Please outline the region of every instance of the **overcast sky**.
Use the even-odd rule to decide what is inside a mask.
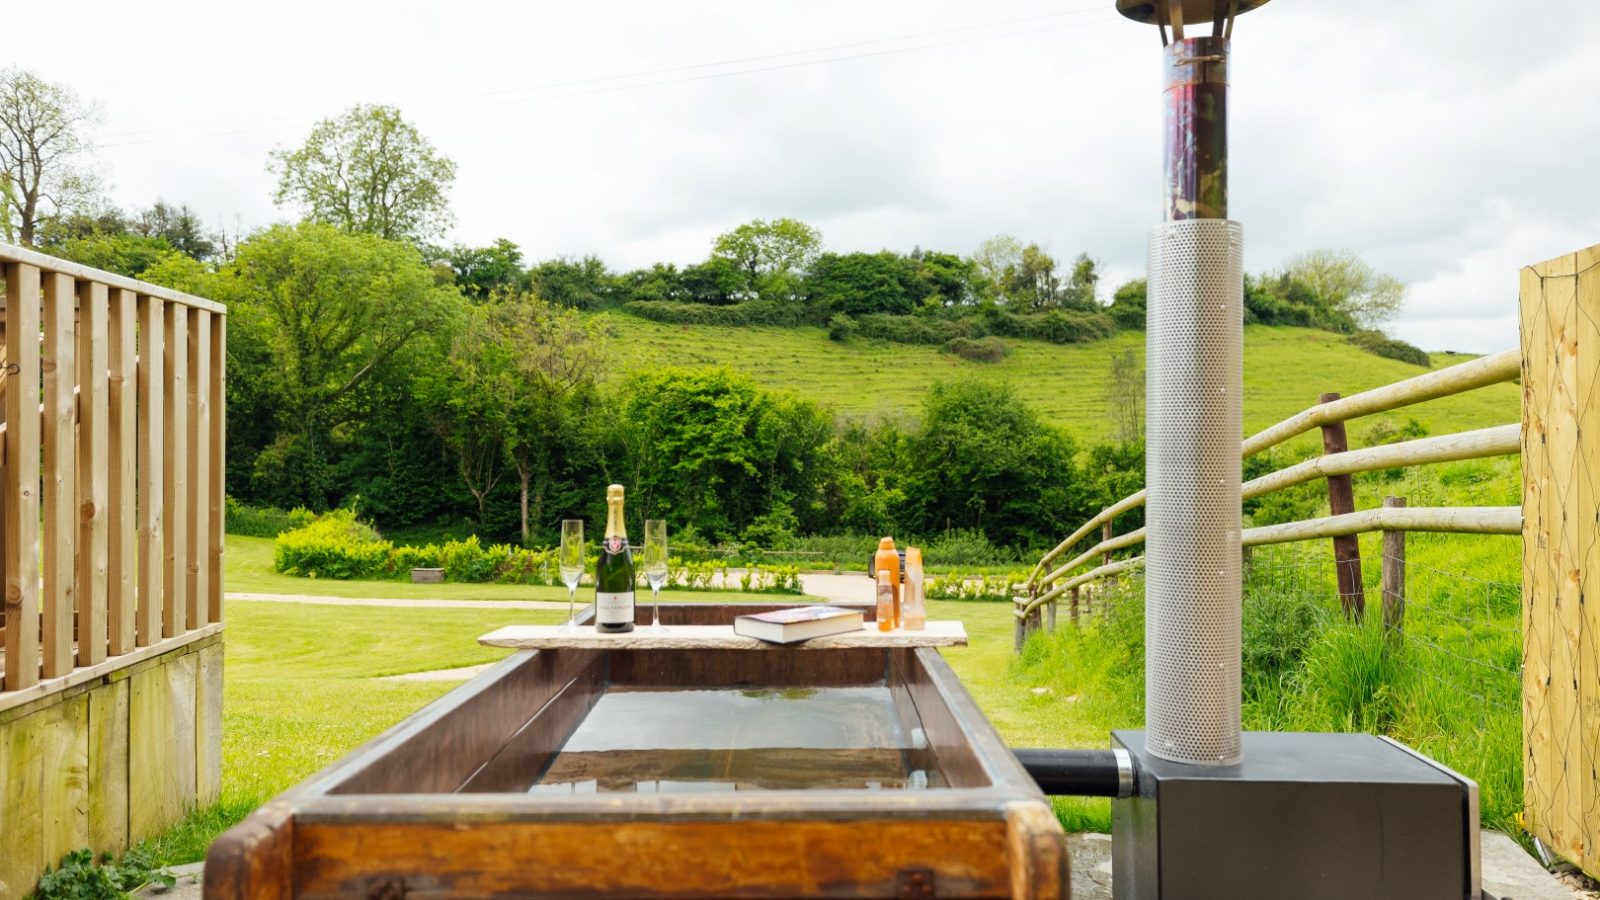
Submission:
[[[395,103],[458,168],[451,239],[476,245],[507,236],[532,259],[594,252],[618,268],[703,259],[715,234],[749,218],[798,217],[821,228],[829,250],[938,248],[966,254],[984,237],[1003,232],[1041,243],[1063,260],[1085,250],[1108,268],[1111,283],[1143,272],[1144,234],[1161,213],[1159,43],[1154,30],[1116,17],[1112,0],[892,0],[485,2],[118,2],[20,4],[7,12],[9,59],[103,106],[98,151],[118,204],[143,207],[158,197],[190,204],[209,221],[248,229],[292,216],[271,204],[267,152],[300,143],[314,122],[360,102]],[[1237,22],[1232,80],[1232,216],[1245,224],[1247,268],[1261,272],[1310,247],[1349,248],[1413,286],[1397,335],[1432,349],[1494,351],[1514,344],[1517,268],[1600,241],[1600,208],[1593,182],[1600,159],[1600,4],[1589,0],[1279,0]]]

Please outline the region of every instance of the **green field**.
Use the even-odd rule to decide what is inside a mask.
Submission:
[[[1113,354],[1131,348],[1143,360],[1144,334],[1123,332],[1108,340],[1081,345],[1061,345],[1006,338],[1013,351],[1000,363],[975,363],[956,358],[933,347],[857,340],[836,343],[820,328],[733,328],[661,324],[622,314],[610,315],[626,367],[726,365],[754,377],[761,385],[799,393],[848,416],[917,416],[928,384],[941,379],[970,378],[1009,382],[1023,399],[1086,444],[1107,439],[1109,429],[1104,386]],[[1245,333],[1245,426],[1251,433],[1315,403],[1320,393],[1334,391],[1347,395],[1423,373],[1421,368],[1375,356],[1347,344],[1342,336],[1319,330],[1273,326],[1248,326]],[[1519,390],[1512,384],[1502,384],[1466,395],[1442,399],[1399,416],[1414,416],[1432,434],[1513,422],[1518,418]],[[1436,368],[1469,358],[1435,354]],[[1360,425],[1352,429],[1352,443],[1359,443]]]

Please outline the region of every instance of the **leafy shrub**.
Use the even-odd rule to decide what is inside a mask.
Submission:
[[[1413,345],[1375,330],[1360,330],[1351,335],[1348,341],[1361,349],[1378,356],[1420,366],[1426,368],[1431,368],[1431,359],[1427,353]]]
[[[279,535],[275,545],[274,566],[277,571],[286,574],[347,580],[382,577],[393,546],[382,539],[372,527],[358,520],[352,510],[338,509],[322,515],[308,525]]]
[[[1409,418],[1402,424],[1396,425],[1393,420],[1386,417],[1376,420],[1364,431],[1365,446],[1376,446],[1414,440],[1427,437],[1429,432],[1415,417]]]
[[[1391,419],[1385,417],[1377,420],[1365,430],[1364,436],[1367,446],[1375,446],[1413,440],[1427,437],[1428,430],[1415,418],[1408,418],[1404,424],[1396,426]],[[1381,470],[1380,475],[1387,481],[1394,481],[1403,477],[1406,471],[1404,466]]]
[[[732,327],[765,326],[793,327],[807,323],[807,310],[799,303],[782,303],[760,300],[749,300],[729,305],[716,305],[667,301],[629,301],[620,307],[623,312],[654,321],[670,324],[701,325]]]
[[[438,545],[429,544],[422,546],[394,546],[385,565],[385,574],[396,575],[408,575],[413,568],[443,568],[443,553]]]
[[[757,518],[745,528],[741,536],[742,543],[758,548],[770,550],[786,550],[793,546],[798,523],[792,510],[787,505],[778,505],[770,512]]]
[[[1018,594],[1020,586],[1027,574],[1019,571],[1000,574],[993,574],[951,571],[925,580],[924,592],[927,599],[978,602],[1011,602]]]
[[[1038,340],[1061,344],[1089,342],[1112,336],[1116,331],[1116,324],[1107,313],[1075,310],[1050,310],[1039,313],[1015,313],[995,307],[985,310],[983,317],[989,331],[997,335]]]
[[[855,320],[846,313],[835,313],[828,321],[829,338],[835,341],[845,341],[855,336],[858,330]]]
[[[287,575],[344,579],[406,578],[412,568],[443,568],[446,581],[469,583],[504,583],[554,586],[560,583],[556,548],[531,549],[505,544],[485,545],[475,536],[441,545],[395,546],[359,520],[348,510],[335,510],[304,527],[280,535],[275,548],[275,569]],[[770,593],[802,594],[798,565],[750,565],[743,573],[731,569],[726,560],[686,560],[675,556],[670,560],[667,586],[703,590],[739,590]],[[591,555],[585,560],[585,572],[592,572],[598,557]],[[641,570],[637,574],[638,585],[645,586]]]
[[[145,886],[159,883],[170,889],[175,883],[175,877],[161,869],[149,855],[139,848],[130,849],[117,861],[109,854],[104,854],[97,860],[88,848],[68,852],[56,866],[41,878],[32,896],[36,900],[123,900]]]
[[[945,566],[987,566],[1011,563],[1018,561],[1017,548],[1001,548],[992,543],[981,530],[956,528],[947,530],[928,540],[922,545],[925,564]]]
[[[1117,288],[1107,313],[1119,329],[1144,331],[1147,323],[1147,284],[1144,278],[1130,280]]]
[[[492,581],[496,568],[496,556],[504,555],[492,552],[501,548],[492,545],[487,553],[481,545],[477,536],[473,535],[461,541],[453,541],[444,545],[440,552],[440,558],[445,578],[452,581],[479,583]]]
[[[984,336],[987,332],[982,322],[975,317],[952,319],[914,315],[868,314],[857,318],[858,332],[863,338],[909,344],[942,345],[957,338],[975,338]]]
[[[229,495],[225,500],[225,529],[228,534],[259,537],[276,537],[284,532],[305,526],[315,519],[315,514],[302,507],[286,511],[276,507],[257,507],[246,505]]]
[[[947,342],[943,347],[944,351],[968,360],[978,362],[998,362],[1008,355],[1010,348],[1005,342],[993,336],[976,339],[958,337]]]
[[[1314,641],[1327,622],[1322,598],[1305,592],[1274,590],[1272,584],[1264,582],[1260,584],[1247,584],[1243,599],[1242,659],[1244,670],[1251,679],[1276,680],[1293,671],[1299,664],[1306,650]]]

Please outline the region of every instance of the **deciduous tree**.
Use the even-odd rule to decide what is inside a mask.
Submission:
[[[330,226],[310,222],[268,229],[242,244],[227,276],[214,280],[219,298],[230,302],[230,338],[259,344],[270,363],[258,376],[275,399],[279,425],[265,465],[282,467],[259,475],[277,481],[281,499],[325,509],[333,487],[328,467],[335,429],[349,420],[356,408],[349,400],[354,392],[390,364],[402,350],[423,335],[446,324],[462,304],[454,286],[440,287],[414,247],[369,235],[346,233]]]
[[[820,230],[794,219],[782,218],[769,221],[755,219],[719,236],[715,243],[712,255],[727,260],[746,275],[749,281],[748,287],[767,299],[791,299],[798,294],[798,281],[806,274],[821,252],[822,238]]]
[[[273,200],[296,207],[310,220],[387,239],[420,242],[441,234],[451,221],[447,195],[456,173],[456,163],[436,151],[432,144],[391,105],[358,105],[339,117],[318,122],[300,149],[273,151],[268,169],[279,177]]]
[[[1395,278],[1378,272],[1352,251],[1320,249],[1290,259],[1285,263],[1284,273],[1288,278],[1303,285],[1322,303],[1335,312],[1349,318],[1361,329],[1376,329],[1396,317],[1403,307],[1407,286]]]
[[[12,68],[0,71],[0,189],[6,204],[4,222],[7,240],[12,240],[13,231],[22,244],[32,245],[42,222],[84,205],[98,195],[98,180],[90,165],[90,129],[99,122],[98,109],[80,100],[70,88],[44,81],[30,71]]]

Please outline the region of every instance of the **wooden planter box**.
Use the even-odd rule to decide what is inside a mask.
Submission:
[[[514,654],[252,814],[211,846],[204,890],[212,898],[520,896],[749,897],[1047,897],[1067,893],[1065,839],[1049,805],[935,650],[861,648],[844,650],[527,650]],[[716,624],[778,606],[689,604],[662,607],[665,624]]]
[[[412,583],[421,584],[435,584],[444,582],[444,568],[411,568],[410,573]]]

